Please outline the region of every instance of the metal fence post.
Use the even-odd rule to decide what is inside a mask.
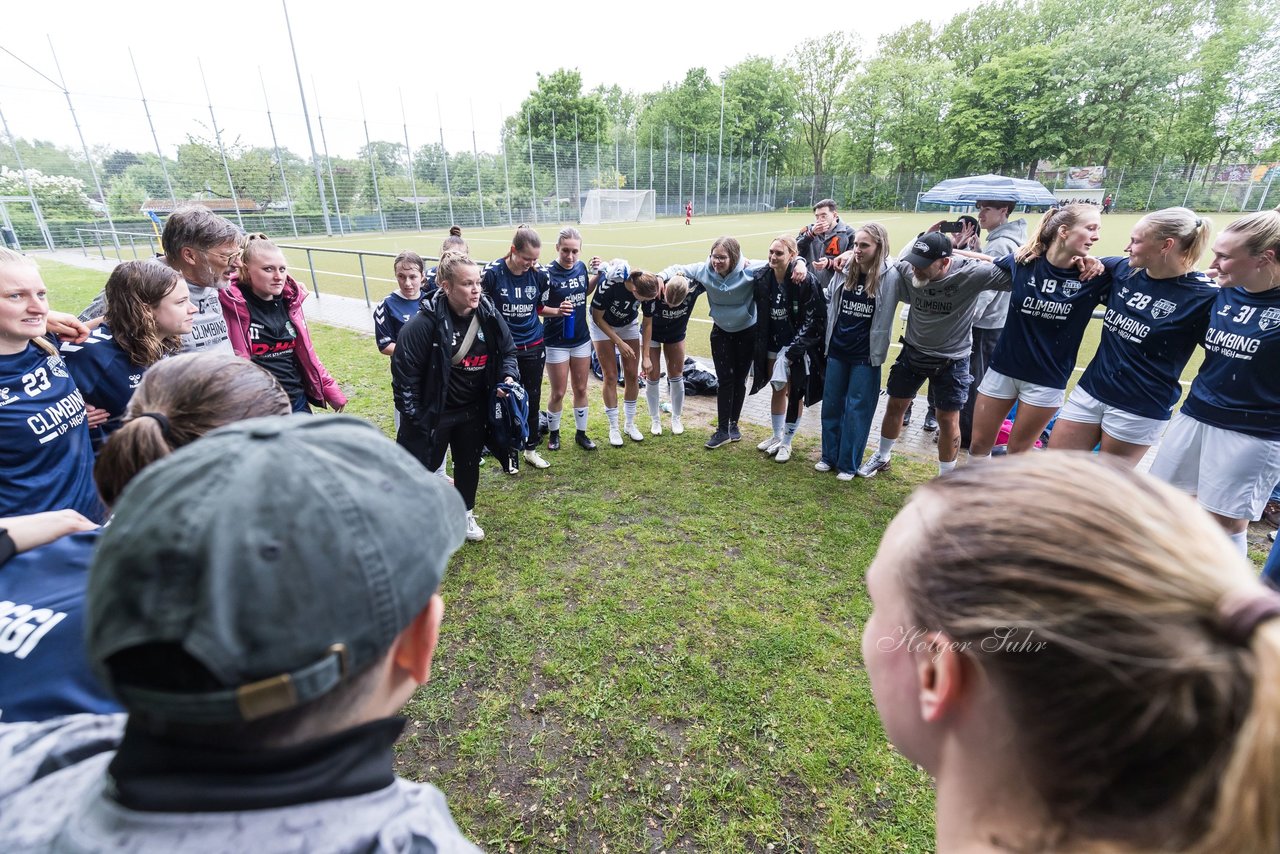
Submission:
[[[372,309],[370,297],[363,253],[359,253],[358,256],[360,267],[363,288],[367,307]]]
[[[318,301],[321,295],[318,285],[318,281],[314,267],[312,252],[312,248],[306,248],[307,261],[313,285],[313,289]]]

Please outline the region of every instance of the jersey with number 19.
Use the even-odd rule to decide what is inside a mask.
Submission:
[[[1107,301],[1099,349],[1080,379],[1079,385],[1098,401],[1139,416],[1162,421],[1168,419],[1181,393],[1179,378],[1197,344],[1202,341],[1219,288],[1202,273],[1190,272],[1173,278],[1154,279],[1144,270],[1132,270],[1126,257],[1110,257],[1102,260],[1113,277],[1112,291]]]
[[[0,473],[0,517],[71,508],[96,521],[105,515],[92,477],[94,460],[83,398],[60,355],[50,355],[32,342],[21,353],[0,356]]]
[[[1182,409],[1184,414],[1202,423],[1268,440],[1280,440],[1280,287],[1253,294],[1236,286],[1218,291],[1203,342],[1205,358]]]

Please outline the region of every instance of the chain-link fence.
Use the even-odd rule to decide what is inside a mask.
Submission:
[[[24,141],[21,109],[1,114],[0,226],[6,239],[23,247],[77,247],[114,233],[144,234],[153,230],[149,213],[161,218],[183,201],[198,200],[250,230],[283,237],[375,231],[436,229],[456,224],[466,228],[579,221],[586,194],[594,188],[654,190],[657,217],[681,216],[690,202],[697,216],[807,207],[824,196],[835,199],[842,210],[917,210],[919,196],[937,182],[957,175],[928,173],[792,175],[776,154],[761,149],[730,125],[723,132],[667,127],[639,138],[632,124],[609,131],[582,127],[575,115],[538,118],[539,138],[529,139],[535,124],[518,115],[487,129],[445,114],[432,121],[421,110],[404,112],[399,118],[352,116],[351,99],[309,97],[309,122],[302,114],[297,89],[289,90],[287,80],[263,81],[262,95],[220,102],[216,77],[206,103],[150,102],[141,76],[138,96],[69,93],[66,123],[84,136],[83,155]],[[1189,169],[1178,163],[1109,168],[1099,184],[1118,210],[1147,210],[1182,204],[1204,211],[1253,210],[1280,202],[1277,164],[1219,165]],[[1037,175],[1051,190],[1065,187],[1067,170],[1045,170]],[[57,90],[41,97],[63,99]]]

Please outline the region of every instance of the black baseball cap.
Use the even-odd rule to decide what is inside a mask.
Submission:
[[[99,676],[129,710],[189,723],[224,723],[261,718],[312,701],[380,659],[438,590],[448,559],[464,539],[467,512],[457,492],[369,423],[351,417],[298,415],[246,420],[221,428],[148,467],[123,491],[95,554],[88,584],[86,631],[89,657]],[[157,686],[116,680],[106,662],[116,653],[149,644],[176,645],[207,670],[219,687],[201,693]]]
[[[938,232],[926,232],[915,239],[904,259],[914,267],[923,268],[928,266],[939,259],[953,255],[951,240],[945,235]]]

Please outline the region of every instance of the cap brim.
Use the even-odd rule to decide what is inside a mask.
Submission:
[[[934,261],[912,252],[905,255],[903,259],[912,266],[918,268],[928,267]]]

